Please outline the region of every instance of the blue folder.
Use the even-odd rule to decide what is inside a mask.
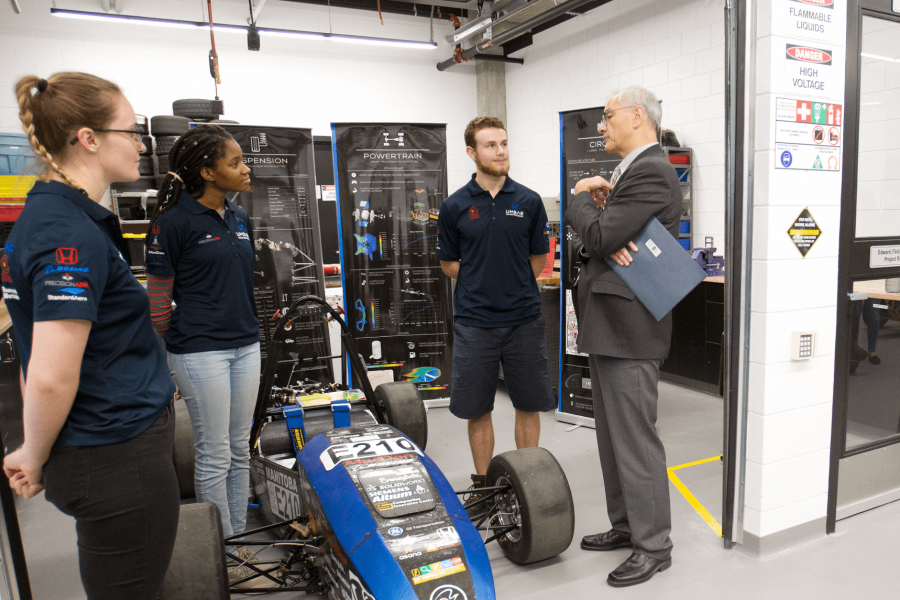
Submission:
[[[633,261],[628,267],[623,267],[607,256],[605,260],[658,321],[667,314],[707,276],[706,272],[697,264],[679,243],[662,225],[655,217],[652,217],[632,240],[640,250],[631,253]]]

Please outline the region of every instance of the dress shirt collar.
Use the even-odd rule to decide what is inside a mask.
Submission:
[[[641,153],[653,146],[659,143],[654,141],[654,142],[638,147],[625,156],[619,165],[620,173],[620,177],[624,174],[626,170]]]

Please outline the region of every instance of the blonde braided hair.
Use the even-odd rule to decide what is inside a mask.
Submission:
[[[36,75],[23,76],[15,86],[23,130],[27,135],[31,146],[44,165],[41,174],[42,181],[50,181],[54,172],[67,184],[76,189],[82,189],[60,167],[53,156],[64,156],[68,140],[82,127],[105,129],[115,116],[114,99],[121,91],[117,85],[98,77],[83,73],[63,72],[52,75],[46,82]]]

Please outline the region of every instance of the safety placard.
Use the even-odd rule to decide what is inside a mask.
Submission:
[[[792,224],[787,232],[795,246],[804,258],[822,234],[822,231],[807,208],[805,208]]]
[[[775,108],[775,168],[781,169],[837,172],[841,170],[841,161],[843,110],[842,105],[834,102],[787,98],[777,98]]]
[[[807,95],[820,96],[834,95],[843,92],[840,78],[844,73],[835,66],[834,53],[832,49],[809,45],[801,43],[786,43],[785,47],[784,60],[785,91]]]

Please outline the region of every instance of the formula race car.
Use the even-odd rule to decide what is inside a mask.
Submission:
[[[295,302],[277,324],[266,359],[251,437],[251,490],[268,525],[224,539],[224,543],[256,549],[274,545],[285,552],[279,560],[245,563],[252,573],[231,583],[232,589],[263,577],[269,586],[256,592],[315,592],[333,600],[486,600],[495,598],[493,579],[485,544],[496,540],[507,557],[518,564],[534,563],[558,555],[570,545],[574,531],[574,507],[568,482],[556,459],[545,449],[533,448],[502,453],[491,461],[485,488],[455,492],[434,462],[424,452],[428,432],[425,406],[411,382],[384,383],[373,390],[347,325],[336,310],[318,297],[307,296]],[[229,597],[220,524],[212,504],[183,506],[177,545],[163,595],[164,599],[218,600]],[[277,365],[284,363],[285,327],[307,317],[336,320],[341,330],[343,384],[303,381],[275,387]],[[346,386],[347,363],[358,389]],[[218,530],[219,544],[208,543]],[[292,354],[291,360],[310,360]]]

